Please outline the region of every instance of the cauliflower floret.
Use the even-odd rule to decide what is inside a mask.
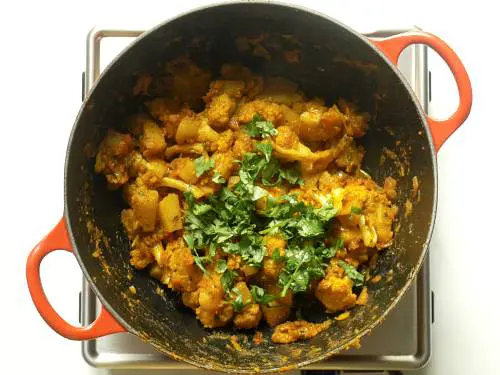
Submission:
[[[345,120],[345,132],[348,136],[355,137],[360,137],[366,134],[368,127],[368,122],[371,116],[367,113],[358,114],[354,105],[345,101],[341,99],[338,103],[341,111],[344,113]]]
[[[214,165],[213,172],[218,173],[227,181],[232,174],[234,169],[235,169],[236,165],[233,161],[234,157],[232,152],[220,153],[218,152],[212,155],[212,160],[214,160]]]
[[[192,309],[192,310],[196,310],[199,306],[199,289],[196,290],[192,292],[183,292],[182,295],[182,300],[185,306],[186,306]]]
[[[259,323],[262,317],[261,309],[259,305],[254,303],[253,299],[249,290],[245,282],[239,282],[234,285],[240,292],[242,297],[242,301],[245,306],[241,311],[235,314],[233,321],[236,327],[241,328],[248,329],[255,328]]]
[[[240,131],[236,132],[236,139],[233,146],[232,150],[236,159],[241,160],[243,157],[245,153],[250,152],[253,148],[253,141],[251,137],[244,131]]]
[[[387,193],[372,180],[363,178],[348,178],[343,193],[343,205],[338,217],[341,225],[340,235],[347,247],[353,249],[357,248],[362,239],[365,246],[370,247],[384,248],[390,245],[393,237],[392,225],[396,217],[398,210],[397,206],[393,205],[387,196]],[[357,213],[353,214],[353,208],[361,210]]]
[[[204,97],[205,102],[209,103],[217,97],[224,94],[230,97],[238,99],[242,97],[245,87],[245,82],[237,80],[217,80],[211,82],[210,87],[208,93]]]
[[[154,261],[154,257],[152,253],[148,249],[144,247],[142,247],[131,250],[130,255],[131,255],[130,262],[135,268],[139,269],[143,269],[153,262]]]
[[[224,299],[225,295],[220,279],[220,276],[216,273],[212,272],[203,276],[199,284],[199,296],[198,300],[199,306],[196,310],[196,314],[201,323],[208,328],[214,328],[224,326],[230,321],[233,316],[232,304],[225,303]]]
[[[113,189],[117,189],[128,181],[129,177],[128,171],[129,163],[129,155],[133,150],[133,141],[130,134],[122,134],[110,129],[107,135],[101,143],[96,157],[95,166],[95,171],[104,175],[108,183],[109,188]]]
[[[139,233],[141,225],[134,215],[134,210],[132,209],[124,209],[121,213],[121,221],[124,228],[127,233],[128,238],[131,240]]]
[[[286,240],[285,240],[278,236],[264,236],[264,242],[267,249],[267,255],[268,256],[264,257],[262,270],[261,271],[261,280],[268,282],[273,282],[278,279],[279,274],[282,269],[284,265],[282,261],[272,259],[272,255],[276,249],[282,257],[285,254]]]
[[[227,94],[222,94],[213,98],[213,99],[208,106],[207,112],[208,120],[211,126],[215,127],[217,129],[222,129],[226,128],[229,122],[230,118],[234,112],[236,108],[236,102]]]
[[[243,104],[237,109],[235,117],[240,124],[246,124],[252,121],[252,120],[256,114],[260,115],[265,119],[272,122],[276,125],[280,124],[283,118],[283,114],[280,105],[275,103],[268,102],[261,100],[255,100]]]
[[[182,237],[169,242],[166,249],[166,253],[169,255],[165,262],[165,271],[161,281],[166,284],[175,291],[191,292],[196,290],[199,281],[200,281],[202,274],[201,270],[196,265],[191,250],[187,248]]]
[[[359,168],[361,164],[362,160],[364,156],[364,150],[362,147],[357,145],[352,137],[344,135],[340,140],[334,147],[335,157],[335,162],[338,167],[343,169],[348,172],[352,172]]]
[[[282,126],[277,129],[278,130],[278,134],[275,139],[276,144],[277,144],[282,147],[293,149],[297,149],[299,145],[300,141],[298,136],[290,127],[286,126]]]
[[[291,308],[293,304],[293,295],[290,289],[284,297],[270,302],[266,305],[262,305],[262,310],[265,321],[269,324],[269,326],[273,327],[287,320],[291,312]],[[281,292],[281,288],[274,283],[269,283],[265,288],[266,293],[273,295],[277,295]]]
[[[315,295],[322,303],[326,307],[329,312],[335,312],[348,309],[354,306],[357,298],[357,296],[352,292],[353,282],[347,275],[343,275],[343,269],[334,263],[329,268],[325,277],[325,278],[320,281],[315,290]]]

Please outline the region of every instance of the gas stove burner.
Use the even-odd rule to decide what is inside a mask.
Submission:
[[[345,351],[326,360],[303,368],[303,370],[388,370],[403,370],[419,368],[426,364],[430,356],[430,340],[432,299],[429,284],[429,261],[427,258],[416,281],[384,322],[369,335],[361,340],[361,348]],[[128,333],[121,333],[83,342],[83,357],[90,365],[103,368],[122,368],[176,370],[197,369],[191,365],[173,360],[157,352],[149,345],[143,342],[137,337]],[[126,30],[92,29],[87,38],[86,71],[83,78],[83,97],[87,94],[103,69],[129,42],[143,32],[139,30]],[[415,44],[404,51],[399,60],[398,67],[411,85],[426,111],[429,100],[429,73],[427,65],[427,51],[425,46]],[[100,304],[84,278],[82,292],[80,298],[80,320],[84,326],[90,324],[95,318],[100,308]],[[385,30],[374,33],[370,33],[370,37],[385,37],[410,30]]]

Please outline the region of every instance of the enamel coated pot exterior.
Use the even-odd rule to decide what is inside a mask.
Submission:
[[[310,11],[291,6],[268,3],[242,2],[211,6],[182,15],[143,34],[115,60],[101,76],[83,105],[74,126],[68,147],[65,176],[65,216],[49,235],[37,245],[28,258],[27,269],[28,284],[35,305],[46,322],[59,333],[71,339],[87,339],[118,332],[128,331],[137,335],[165,354],[203,368],[239,373],[276,371],[306,365],[336,353],[374,328],[396,304],[415,277],[425,257],[433,226],[437,199],[436,152],[449,135],[464,122],[470,110],[472,99],[471,86],[465,69],[453,51],[437,37],[424,33],[412,33],[381,40],[370,40],[334,20]],[[297,82],[308,97],[323,97],[329,105],[340,97],[356,102],[361,110],[371,113],[370,131],[360,140],[366,151],[363,167],[380,185],[388,175],[398,180],[399,230],[391,247],[380,254],[376,272],[384,277],[378,284],[368,284],[370,298],[368,305],[354,308],[349,319],[336,323],[312,340],[285,345],[273,344],[270,340],[271,330],[263,325],[264,342],[259,345],[253,344],[254,331],[240,331],[229,328],[205,330],[174,292],[157,293],[159,283],[146,273],[134,270],[129,261],[129,242],[120,225],[120,212],[125,206],[118,193],[107,190],[104,178],[93,173],[94,159],[89,158],[89,150],[95,149],[109,128],[121,129],[126,116],[137,111],[140,105],[131,93],[136,75],[141,71],[156,72],[164,62],[180,56],[188,56],[201,66],[210,69],[215,76],[223,62],[240,62],[259,74],[283,76]],[[424,43],[435,49],[449,65],[456,79],[461,102],[455,114],[445,121],[436,121],[427,118],[412,92],[394,65],[403,48],[412,43]],[[88,327],[73,327],[62,319],[47,301],[39,277],[40,262],[47,253],[59,249],[72,251],[104,308],[95,323]],[[314,303],[305,313],[308,320],[321,321],[327,317]],[[229,338],[235,334],[242,350],[228,349]],[[405,216],[403,206],[408,199],[414,203],[411,215]],[[266,53],[256,50],[255,37],[260,37]],[[137,295],[127,292],[130,285],[135,285]],[[414,188],[415,177],[418,181],[418,193]],[[389,157],[391,151],[397,155],[396,160]]]

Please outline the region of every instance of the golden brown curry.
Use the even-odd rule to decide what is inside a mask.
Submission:
[[[94,169],[106,177],[110,189],[120,189],[129,208],[122,210],[121,221],[131,243],[130,262],[136,269],[145,269],[167,287],[181,293],[183,303],[194,311],[200,322],[207,328],[221,327],[230,324],[243,329],[256,328],[262,320],[275,329],[272,340],[280,344],[311,338],[328,327],[332,321],[316,324],[296,319],[294,300],[298,294],[314,295],[329,312],[342,319],[348,316],[345,312],[358,304],[365,304],[369,297],[364,283],[366,271],[377,262],[377,252],[389,246],[393,238],[392,226],[397,214],[395,180],[388,177],[381,188],[368,176],[360,172],[364,151],[354,140],[367,132],[369,115],[357,112],[355,105],[342,100],[328,107],[320,98],[307,99],[293,82],[280,78],[264,78],[239,65],[224,65],[217,80],[211,80],[211,75],[185,58],[166,65],[166,75],[155,78],[142,73],[134,88],[134,94],[144,99],[146,110],[128,119],[126,132],[110,130],[100,145]],[[200,103],[203,98],[203,110],[195,112]]]

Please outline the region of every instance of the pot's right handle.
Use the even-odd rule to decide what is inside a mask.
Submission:
[[[64,218],[62,218],[52,231],[32,250],[28,257],[26,267],[26,274],[28,286],[32,299],[37,309],[42,317],[51,328],[64,337],[74,340],[85,340],[120,332],[126,331],[112,316],[103,306],[95,321],[88,326],[84,327],[80,327],[74,326],[64,320],[53,308],[45,295],[40,278],[40,264],[44,257],[51,252],[58,250],[64,250],[72,252],[72,247],[69,238]]]
[[[436,120],[428,116],[427,121],[432,135],[436,153],[442,145],[453,132],[460,127],[467,118],[470,112],[472,104],[472,90],[471,83],[466,70],[459,58],[451,48],[442,40],[436,36],[429,33],[421,32],[408,32],[382,39],[371,39],[372,43],[376,45],[389,59],[395,65],[397,65],[398,59],[403,50],[408,46],[412,44],[424,44],[430,47],[438,53],[448,65],[456,81],[460,99],[458,108],[452,116],[445,120]]]

